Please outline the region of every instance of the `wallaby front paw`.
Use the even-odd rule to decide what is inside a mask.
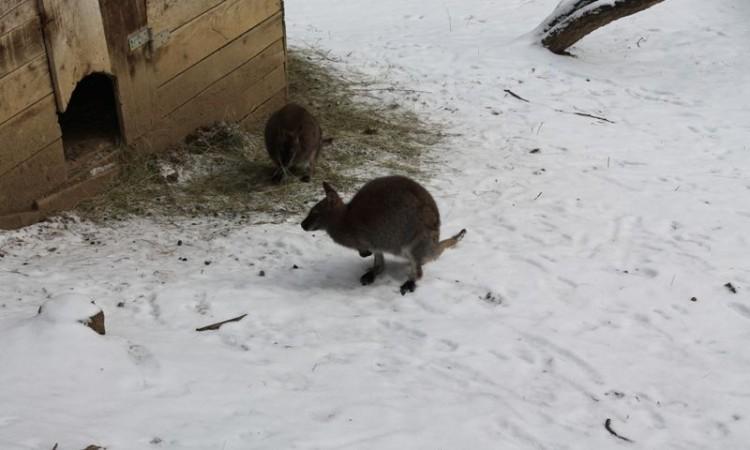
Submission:
[[[373,283],[375,279],[375,272],[372,270],[368,270],[365,274],[361,276],[360,281],[362,285],[369,285]]]
[[[416,284],[414,280],[407,280],[400,288],[400,292],[402,296],[406,294],[408,292],[414,292],[416,288]]]
[[[367,250],[359,250],[359,255],[364,258],[368,257],[372,255],[372,252],[371,252]]]

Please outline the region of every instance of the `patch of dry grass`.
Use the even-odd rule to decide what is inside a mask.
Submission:
[[[324,136],[333,141],[322,149],[313,183],[303,183],[292,177],[284,184],[274,185],[270,181],[273,168],[264,146],[262,132],[245,132],[237,124],[220,123],[208,128],[198,130],[172,151],[157,155],[133,156],[124,151],[121,163],[123,172],[120,182],[106,193],[81,205],[77,210],[81,215],[93,220],[134,215],[163,216],[242,215],[262,214],[264,220],[275,221],[307,210],[310,202],[321,198],[320,182],[325,179],[344,192],[350,192],[367,180],[379,175],[396,173],[419,177],[424,176],[428,161],[426,150],[440,139],[439,129],[397,104],[386,104],[367,97],[374,82],[358,74],[337,72],[327,62],[325,56],[314,50],[289,50],[288,65],[290,101],[306,105],[320,121]]]

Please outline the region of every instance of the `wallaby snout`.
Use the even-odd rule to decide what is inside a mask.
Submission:
[[[316,118],[302,106],[294,103],[289,103],[271,115],[266,124],[264,135],[267,152],[277,168],[271,181],[280,182],[291,172],[296,170],[301,171],[301,181],[309,181],[314,173],[315,165],[322,146],[322,135],[320,126]]]
[[[315,231],[319,229],[318,225],[313,218],[308,217],[301,223],[301,227],[302,227],[304,231]]]
[[[363,258],[374,254],[374,266],[359,279],[363,285],[371,284],[384,268],[384,252],[409,259],[411,266],[409,278],[400,288],[401,295],[416,289],[416,281],[422,277],[422,265],[439,257],[445,249],[455,246],[465,236],[465,229],[448,239],[439,241],[440,218],[436,203],[427,190],[416,182],[406,177],[391,176],[374,179],[361,188],[348,204],[344,203],[336,191],[327,183],[322,183],[327,196],[314,206],[302,223],[302,228],[307,231],[324,229],[337,244],[357,250]]]

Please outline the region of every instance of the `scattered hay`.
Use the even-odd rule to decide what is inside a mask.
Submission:
[[[320,181],[327,180],[343,192],[350,192],[374,176],[399,173],[419,178],[424,176],[429,163],[425,150],[440,140],[440,134],[436,125],[429,124],[398,104],[384,104],[367,96],[374,82],[358,74],[342,73],[332,68],[320,52],[308,49],[290,49],[288,57],[289,90],[290,100],[307,106],[320,121],[324,136],[333,140],[322,150],[313,183],[303,183],[293,177],[283,184],[275,185],[270,182],[273,167],[264,147],[262,131],[246,132],[236,124],[222,123],[199,130],[187,137],[182,145],[170,151],[157,155],[133,155],[125,151],[121,163],[123,174],[120,182],[106,193],[81,205],[77,210],[83,217],[94,220],[125,217],[130,215],[149,216],[253,216],[253,221],[279,221],[290,215],[304,212],[311,203],[321,197]]]

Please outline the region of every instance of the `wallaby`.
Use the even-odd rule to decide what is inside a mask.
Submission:
[[[265,144],[270,157],[277,167],[271,180],[277,183],[282,181],[292,169],[300,169],[304,171],[300,179],[304,182],[309,182],[314,173],[315,164],[321,150],[322,142],[320,125],[314,116],[303,107],[294,103],[289,103],[271,115],[266,124],[265,131]]]
[[[409,279],[399,288],[402,295],[416,290],[416,281],[422,277],[422,265],[439,257],[444,250],[457,244],[466,234],[465,228],[449,239],[439,241],[440,220],[438,208],[433,198],[426,189],[416,182],[403,176],[388,176],[371,180],[359,190],[348,204],[344,203],[336,191],[326,182],[322,183],[326,197],[315,205],[301,224],[305,231],[325,230],[336,243],[359,251],[362,258],[374,254],[374,266],[359,278],[363,285],[372,284],[378,274],[383,272],[385,263],[383,254],[387,253],[407,258],[411,265]]]

